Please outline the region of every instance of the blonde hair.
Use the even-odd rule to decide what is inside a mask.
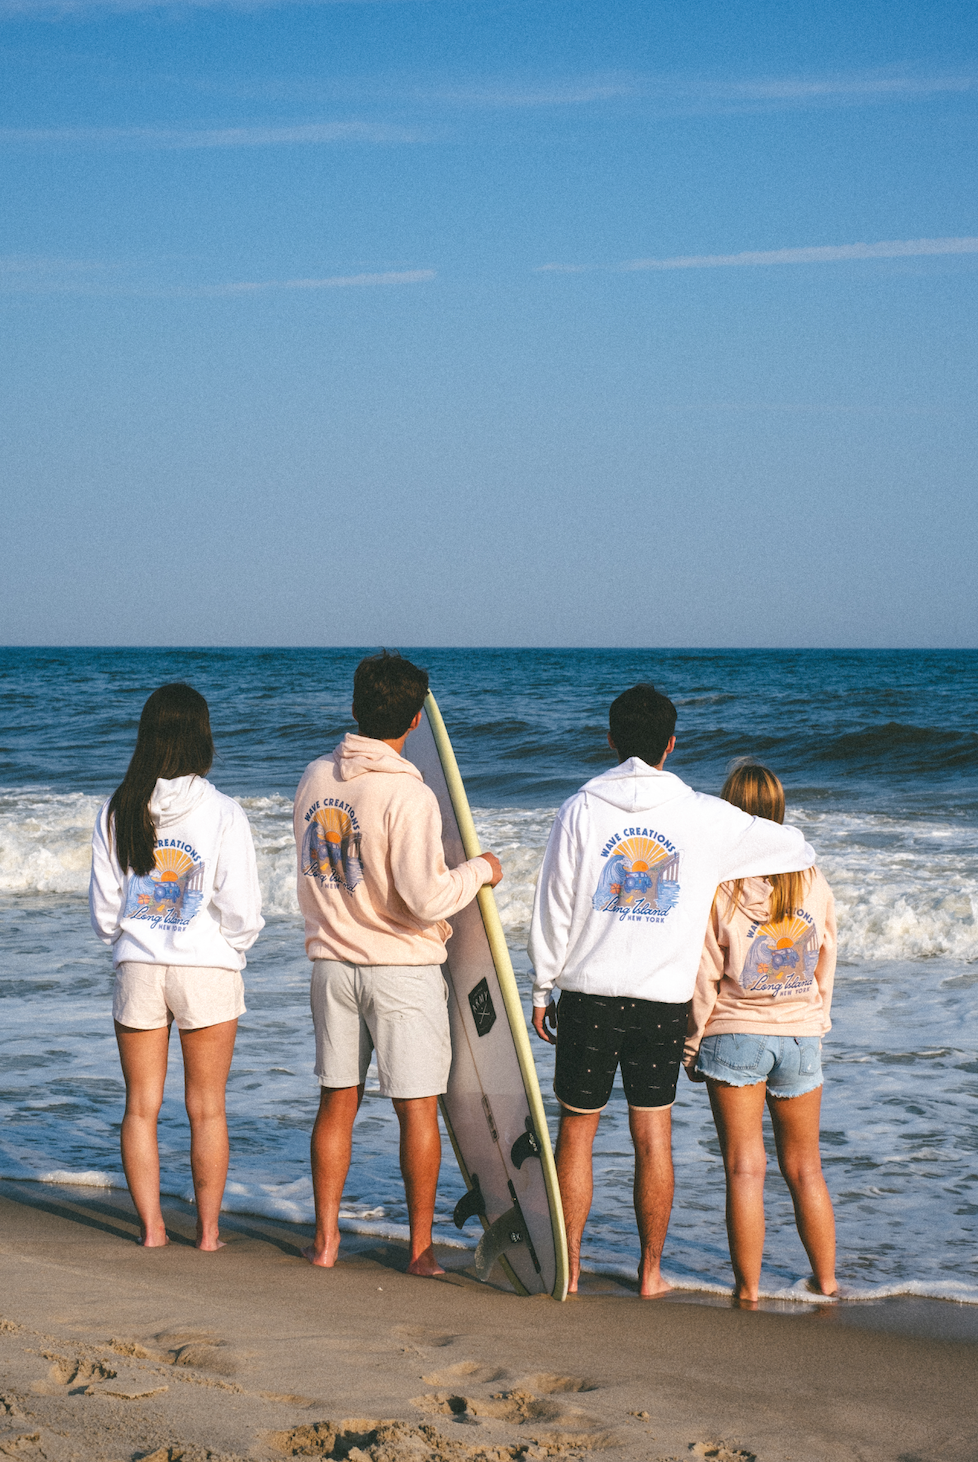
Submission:
[[[775,774],[761,764],[745,760],[729,772],[720,794],[721,798],[751,815],[765,818],[780,824],[784,821],[785,801],[783,785]],[[802,903],[810,881],[810,872],[787,872],[765,875],[772,888],[769,918],[779,920],[791,914]],[[733,882],[728,909],[728,913],[741,904],[744,878]]]

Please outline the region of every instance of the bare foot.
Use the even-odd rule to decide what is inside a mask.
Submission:
[[[334,1267],[337,1261],[340,1244],[340,1234],[338,1228],[334,1235],[321,1244],[316,1241],[302,1250],[302,1256],[311,1264],[317,1267]]]
[[[657,1266],[646,1269],[641,1263],[638,1268],[639,1294],[641,1298],[655,1298],[671,1291],[672,1287],[662,1277]]]
[[[735,1294],[733,1296],[735,1307],[752,1310],[757,1310],[759,1306],[758,1298],[744,1295]]]
[[[141,1235],[140,1239],[137,1241],[140,1246],[149,1248],[162,1247],[169,1245],[169,1240],[164,1227],[160,1229],[153,1228],[152,1230],[144,1230]]]
[[[198,1238],[195,1243],[195,1247],[198,1251],[205,1252],[215,1252],[226,1246],[226,1243],[218,1238],[208,1239]]]
[[[839,1287],[834,1276],[824,1286],[819,1284],[813,1275],[806,1283],[806,1288],[812,1293],[821,1295],[828,1298],[834,1298],[839,1296]]]
[[[430,1277],[444,1274],[445,1270],[439,1265],[434,1253],[432,1246],[428,1246],[425,1250],[408,1264],[406,1272],[419,1277]]]

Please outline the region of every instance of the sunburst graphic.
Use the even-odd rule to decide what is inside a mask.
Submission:
[[[660,844],[648,838],[637,836],[620,841],[613,849],[614,854],[623,856],[630,862],[632,872],[646,872],[654,865],[668,858],[669,854]]]
[[[325,808],[317,811],[314,816],[316,821],[323,827],[326,841],[339,846],[345,838],[349,838],[352,834],[353,830],[351,819],[347,814],[336,808]]]
[[[157,881],[162,882],[174,882],[189,871],[194,865],[193,859],[184,851],[176,848],[158,848],[154,851]]]
[[[757,934],[769,938],[776,948],[786,948],[793,947],[803,935],[809,932],[809,926],[804,920],[797,916],[791,916],[777,921],[768,922],[758,929]]]

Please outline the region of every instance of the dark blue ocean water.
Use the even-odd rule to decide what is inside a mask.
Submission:
[[[749,751],[773,766],[797,794],[852,805],[950,811],[966,817],[978,813],[978,651],[451,650],[404,647],[403,653],[428,669],[474,804],[539,806],[557,803],[607,764],[607,705],[621,690],[640,680],[651,680],[678,705],[678,746],[669,767],[704,791],[720,786],[728,760]],[[153,688],[170,680],[187,680],[209,700],[218,751],[214,779],[232,795],[292,794],[303,766],[353,727],[349,712],[353,670],[365,651],[358,649],[0,649],[0,785],[46,784],[61,790],[110,791],[125,772],[142,703]]]
[[[523,989],[528,989],[525,941],[535,879],[554,810],[566,796],[612,761],[606,743],[607,705],[627,685],[650,679],[676,702],[678,745],[668,767],[701,791],[718,792],[730,759],[750,753],[766,761],[786,782],[790,819],[803,826],[837,895],[841,953],[831,1035],[826,1039],[822,1146],[839,1225],[840,1278],[863,1293],[912,1292],[978,1301],[978,1123],[978,652],[401,649],[427,668],[454,743],[483,843],[499,852],[507,875],[496,896]],[[243,803],[254,829],[268,926],[248,959],[247,999],[228,1091],[233,1153],[228,1207],[305,1221],[312,1215],[306,1144],[316,1105],[305,959],[294,889],[290,801],[302,768],[349,730],[352,672],[364,650],[0,649],[0,1176],[122,1184],[117,1147],[123,1092],[111,1030],[111,961],[89,930],[86,903],[90,832],[99,805],[123,776],[146,694],[167,680],[186,679],[210,702],[217,752],[211,780]],[[703,1091],[682,1083],[674,1117],[678,1189],[665,1266],[684,1286],[728,1284],[720,1157]],[[617,1091],[598,1134],[596,1195],[584,1251],[591,1268],[628,1272],[638,1254],[630,1210],[630,1156],[624,1101]],[[403,1230],[404,1212],[389,1105],[368,1089],[346,1194],[345,1225],[384,1234]],[[765,1282],[770,1293],[790,1291],[805,1274],[786,1189],[770,1176]],[[186,1122],[180,1102],[179,1054],[174,1050],[161,1128],[165,1188],[178,1195],[190,1189]],[[448,1214],[461,1186],[449,1151],[443,1166],[440,1236],[455,1238]],[[552,1122],[550,1050],[537,1044],[540,1080]]]

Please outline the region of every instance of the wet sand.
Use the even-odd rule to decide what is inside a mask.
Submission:
[[[178,1203],[165,1206],[173,1242],[166,1250],[142,1251],[128,1197],[113,1191],[2,1182],[0,1189],[0,1456],[82,1462],[230,1462],[298,1456],[349,1458],[351,1462],[483,1462],[597,1456],[638,1462],[707,1457],[725,1462],[971,1462],[978,1457],[978,1321],[966,1307],[925,1301],[743,1312],[715,1300],[686,1295],[645,1303],[615,1281],[589,1281],[588,1292],[560,1306],[548,1298],[522,1299],[472,1277],[466,1251],[442,1251],[449,1273],[436,1281],[407,1277],[402,1246],[345,1236],[343,1258],[334,1271],[312,1270],[297,1254],[309,1231],[288,1224],[228,1217],[226,1250],[205,1256],[192,1249],[192,1211]]]

